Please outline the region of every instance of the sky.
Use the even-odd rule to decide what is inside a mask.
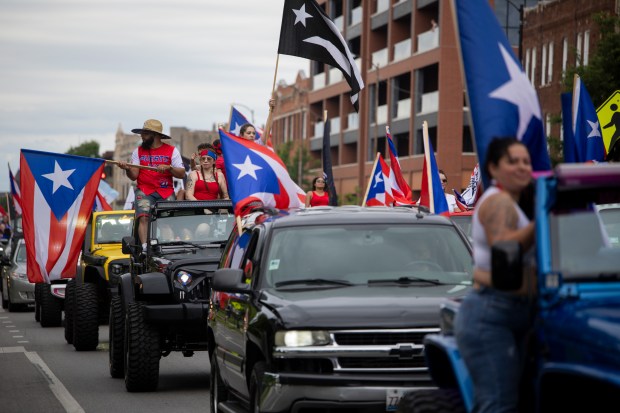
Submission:
[[[0,0],[0,183],[0,192],[9,191],[8,170],[1,171],[8,162],[14,174],[19,168],[19,152],[21,148],[60,153],[87,141],[96,140],[100,145],[100,153],[114,149],[114,138],[119,125],[125,133],[142,126],[146,119],[153,118],[161,120],[167,134],[171,125],[210,131],[215,123],[227,122],[232,102],[250,119],[252,109],[257,123],[265,123],[275,74],[283,1],[233,0]],[[300,69],[309,74],[309,60],[280,55],[276,79],[291,84]]]

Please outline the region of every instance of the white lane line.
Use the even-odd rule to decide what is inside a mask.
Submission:
[[[8,320],[6,321],[2,321],[2,323],[7,324],[7,323],[11,323],[13,321]],[[7,318],[9,317],[4,317]]]
[[[24,336],[22,335],[14,335],[13,338],[24,338]]]
[[[4,327],[9,328],[14,328],[17,326],[13,325],[7,325]]]
[[[36,352],[27,352],[23,346],[16,346],[14,347],[0,347],[0,353],[10,353],[23,352],[30,361],[40,372],[47,381],[52,392],[62,405],[67,413],[85,413],[83,409],[67,390],[62,383],[54,374]]]
[[[19,330],[10,330],[9,333],[15,333],[19,332]]]
[[[23,340],[21,341],[17,341],[17,343],[29,343],[29,341],[27,340]]]

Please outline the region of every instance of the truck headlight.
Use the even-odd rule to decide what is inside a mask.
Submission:
[[[189,273],[185,271],[179,271],[176,275],[177,280],[181,285],[186,286],[192,283],[192,275]]]
[[[326,345],[331,344],[331,339],[328,332],[319,330],[315,331],[293,330],[289,331],[277,331],[275,337],[275,346],[298,347]]]

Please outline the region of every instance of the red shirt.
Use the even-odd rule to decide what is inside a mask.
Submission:
[[[198,176],[198,179],[196,181],[194,191],[194,197],[199,200],[213,200],[218,199],[219,193],[219,186],[217,172],[214,172],[214,175],[216,182],[207,182],[203,180],[203,176],[200,170],[195,172]]]
[[[171,172],[160,173],[155,171],[140,169],[137,180],[137,188],[141,190],[146,195],[150,195],[156,191],[164,200],[174,193],[173,181]],[[140,165],[157,167],[162,164],[167,165],[171,165],[173,152],[175,147],[164,143],[158,148],[145,149],[140,146],[138,148],[138,154]]]
[[[329,204],[329,196],[327,192],[324,192],[324,195],[319,195],[315,192],[313,190],[312,195],[310,201],[310,206],[314,207],[315,206],[328,206]]]

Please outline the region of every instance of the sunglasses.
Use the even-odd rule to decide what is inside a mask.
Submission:
[[[323,180],[317,180],[316,183],[325,183],[325,181]]]

